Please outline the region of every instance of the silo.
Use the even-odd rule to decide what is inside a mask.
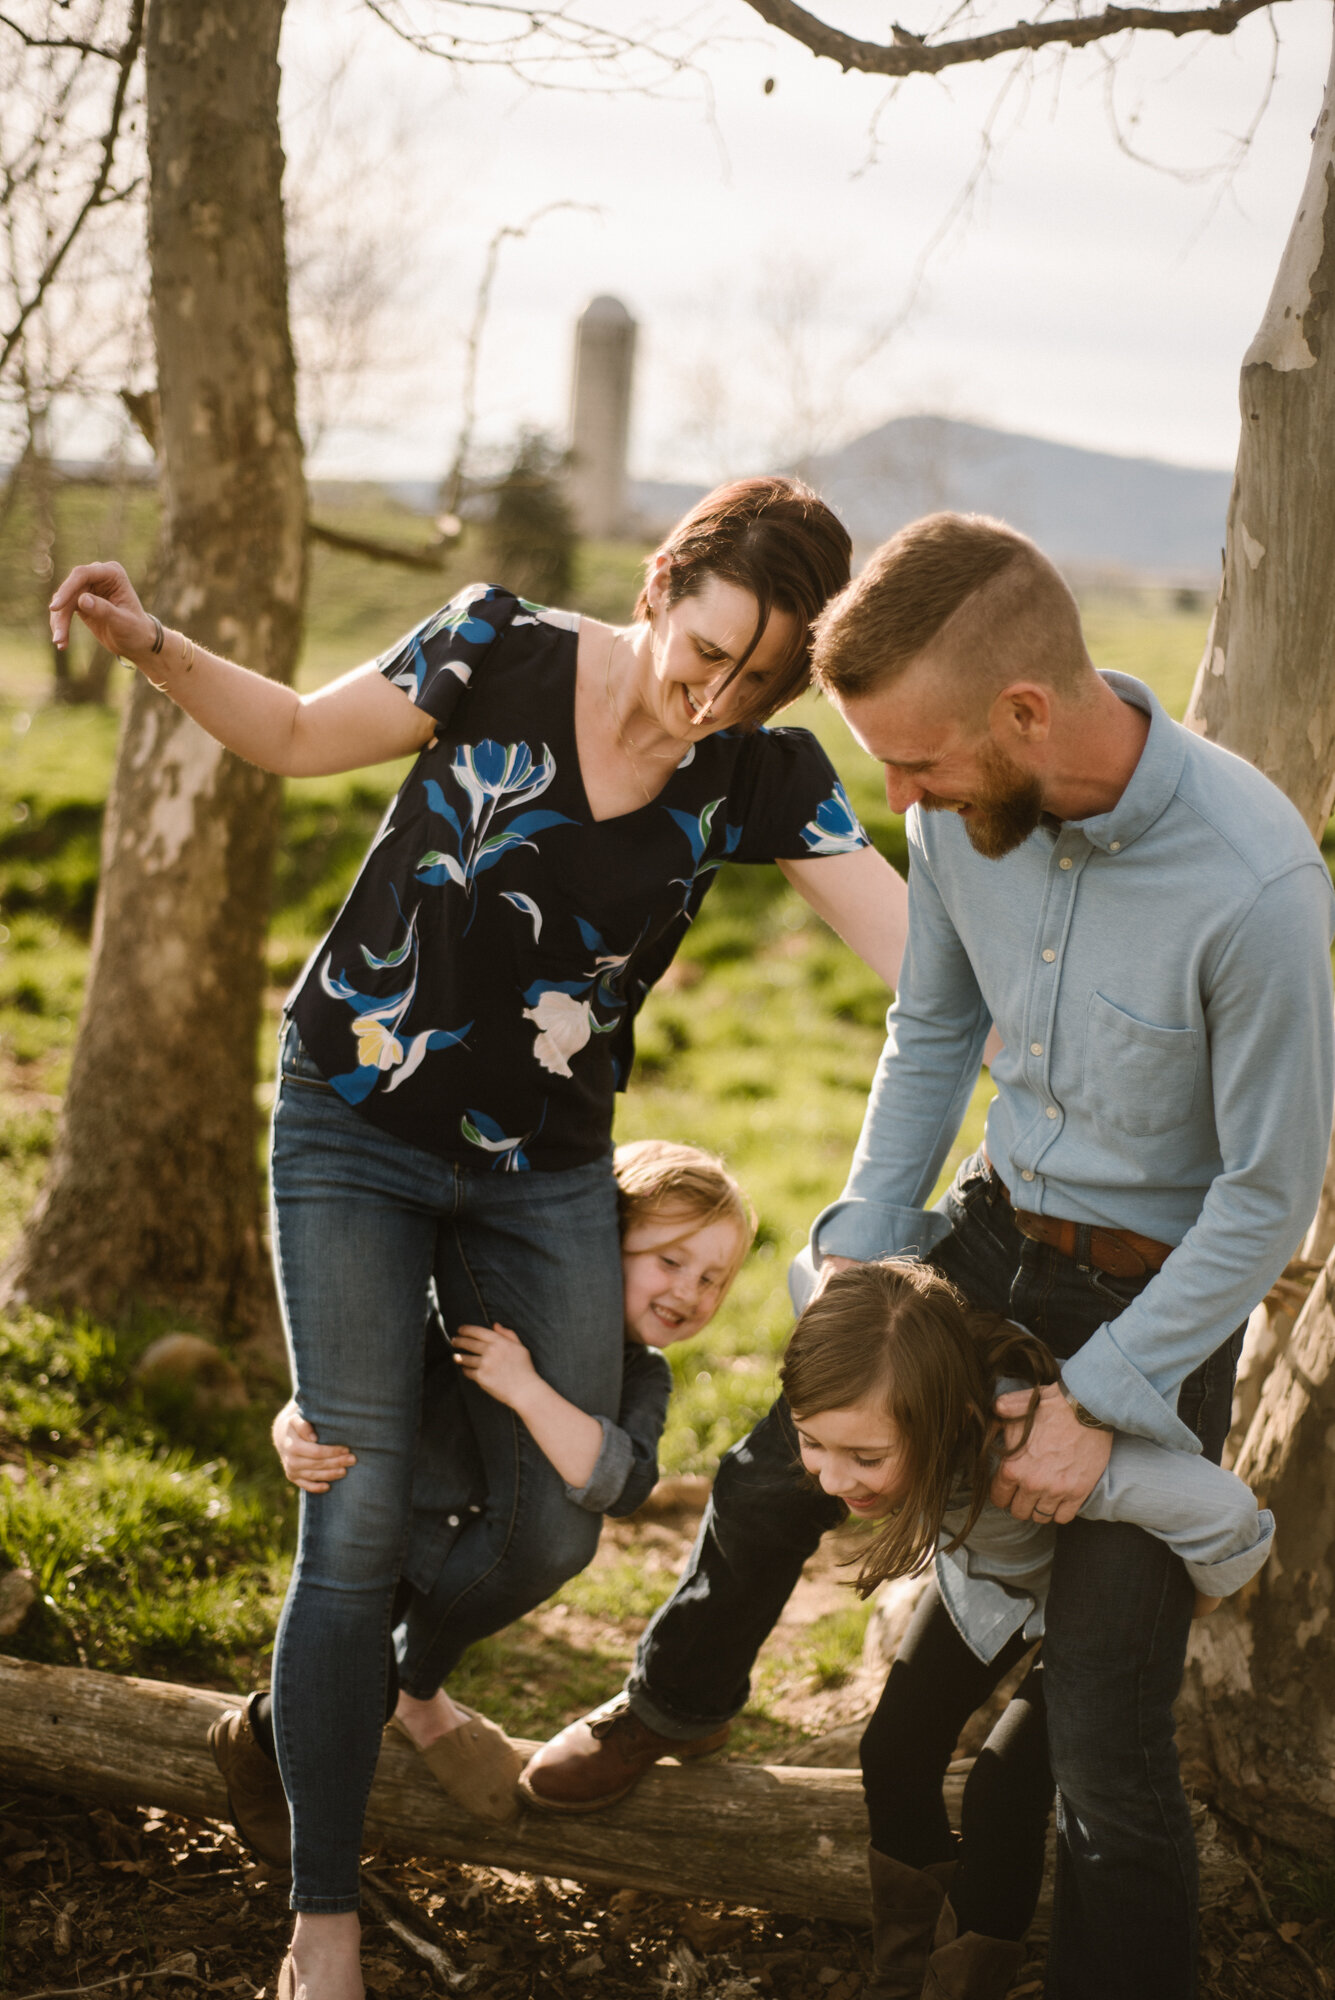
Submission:
[[[615,538],[626,528],[626,468],[637,325],[623,303],[612,296],[599,295],[590,302],[576,323],[570,433],[571,451],[570,496],[580,535],[591,538]]]

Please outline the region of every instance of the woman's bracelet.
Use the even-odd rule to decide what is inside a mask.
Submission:
[[[151,654],[155,656],[163,652],[167,631],[158,617],[150,612],[149,616],[155,632],[154,642],[150,649]],[[189,672],[194,668],[195,646],[193,640],[183,633],[176,632],[175,636],[180,638],[183,650],[183,670]],[[154,681],[149,675],[150,683],[157,691],[167,692],[167,683]],[[122,656],[118,656],[122,664],[135,671],[133,663]]]

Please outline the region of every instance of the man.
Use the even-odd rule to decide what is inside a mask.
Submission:
[[[1113,1426],[1185,1451],[1222,1451],[1241,1327],[1295,1248],[1320,1193],[1332,1102],[1331,885],[1319,853],[1294,809],[1256,770],[1172,722],[1140,682],[1092,669],[1070,590],[1031,542],[994,521],[941,513],[911,525],[885,545],[819,621],[814,671],[861,745],[884,763],[890,805],[908,813],[911,925],[900,985],[849,1181],[812,1229],[811,1259],[821,1267],[906,1251],[929,1256],[979,1307],[1003,1310],[1042,1336],[1062,1362],[1026,1443],[999,1471],[993,1497],[1018,1516],[1061,1522],[1044,1638],[1050,1752],[1058,1790],[1057,1904],[1047,1978],[1049,2000],[1184,2000],[1195,1987],[1196,1854],[1172,1736],[1193,1596],[1180,1563],[1139,1528],[1075,1518],[1107,1463]],[[525,1774],[529,1796],[555,1810],[585,1810],[625,1791],[657,1756],[716,1748],[746,1696],[750,1665],[812,1548],[844,1510],[803,1481],[782,1402],[724,1462],[686,1576],[644,1635],[628,1695],[547,1745]],[[923,1210],[964,1115],[991,1023],[1001,1035],[985,1146],[935,1212]]]

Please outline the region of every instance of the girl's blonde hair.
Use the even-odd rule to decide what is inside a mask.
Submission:
[[[1027,1441],[1037,1403],[1038,1386],[1057,1379],[1057,1366],[1044,1344],[1000,1315],[975,1313],[945,1277],[923,1262],[889,1259],[852,1267],[833,1276],[798,1319],[780,1370],[781,1384],[797,1420],[881,1398],[905,1452],[909,1488],[864,1552],[856,1586],[863,1597],[881,1581],[918,1573],[932,1560],[947,1509],[967,1505],[967,1522],[947,1547],[958,1548],[972,1530],[985,1504],[996,1468],[1001,1424],[993,1408],[998,1377],[1016,1375],[1036,1385],[1023,1432]]]
[[[757,1229],[757,1217],[745,1193],[719,1157],[689,1145],[657,1140],[642,1140],[617,1147],[614,1154],[614,1173],[618,1194],[619,1227],[623,1238],[630,1229],[652,1218],[681,1222],[680,1239],[717,1221],[730,1221],[738,1232],[738,1248],[721,1289],[726,1292],[750,1248]]]

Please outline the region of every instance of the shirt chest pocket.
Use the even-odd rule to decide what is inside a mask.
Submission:
[[[1137,1019],[1096,992],[1091,995],[1087,1014],[1083,1088],[1090,1110],[1100,1120],[1134,1137],[1149,1137],[1166,1134],[1184,1123],[1191,1114],[1199,1074],[1201,1034],[1194,1028],[1169,1028]]]

